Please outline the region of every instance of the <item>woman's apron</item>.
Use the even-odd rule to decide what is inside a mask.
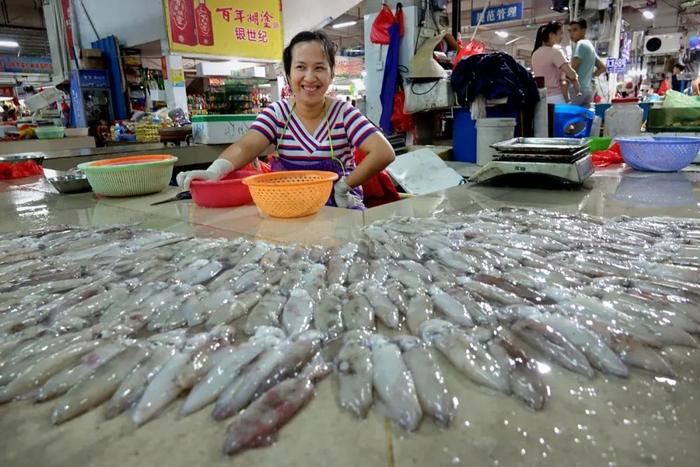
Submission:
[[[343,163],[340,159],[334,157],[334,152],[327,110],[325,118],[328,134],[328,140],[331,154],[331,158],[307,157],[284,157],[279,154],[279,145],[287,131],[289,120],[296,104],[293,104],[290,113],[286,119],[283,131],[278,138],[274,153],[269,156],[269,162],[272,171],[316,170],[321,171],[328,171],[338,174],[339,179],[348,175],[347,171]],[[361,186],[351,189],[351,193],[356,196],[359,200],[363,200],[363,194]],[[328,206],[337,207],[334,197],[334,192],[332,192],[326,204]],[[352,208],[361,210],[364,209],[364,205]]]

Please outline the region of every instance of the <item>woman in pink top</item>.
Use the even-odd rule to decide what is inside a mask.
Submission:
[[[562,78],[567,79],[574,87],[576,93],[580,95],[580,88],[577,74],[570,65],[559,45],[563,37],[563,25],[557,21],[553,21],[538,28],[535,45],[532,56],[532,69],[535,76],[544,77],[548,94],[547,102],[551,104],[566,103],[564,91],[566,85]]]

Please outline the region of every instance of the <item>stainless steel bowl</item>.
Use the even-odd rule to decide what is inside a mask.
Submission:
[[[9,163],[14,163],[25,162],[30,160],[34,161],[37,165],[42,166],[44,159],[44,155],[28,153],[29,154],[24,154],[4,156],[0,156],[0,162]]]
[[[65,194],[87,192],[92,190],[87,178],[83,173],[78,175],[67,175],[49,178],[48,179],[49,181],[59,193]]]

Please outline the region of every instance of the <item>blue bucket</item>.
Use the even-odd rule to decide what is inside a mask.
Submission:
[[[472,120],[470,112],[468,108],[454,109],[453,128],[453,160],[461,162],[476,163],[477,159],[476,150],[476,122]]]
[[[556,104],[554,112],[554,137],[565,138],[585,138],[590,136],[592,124],[595,116],[593,111],[575,105],[563,104]]]

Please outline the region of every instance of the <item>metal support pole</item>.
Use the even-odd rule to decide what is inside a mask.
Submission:
[[[451,19],[452,26],[452,34],[455,39],[459,39],[461,30],[461,0],[452,0],[452,21]]]

